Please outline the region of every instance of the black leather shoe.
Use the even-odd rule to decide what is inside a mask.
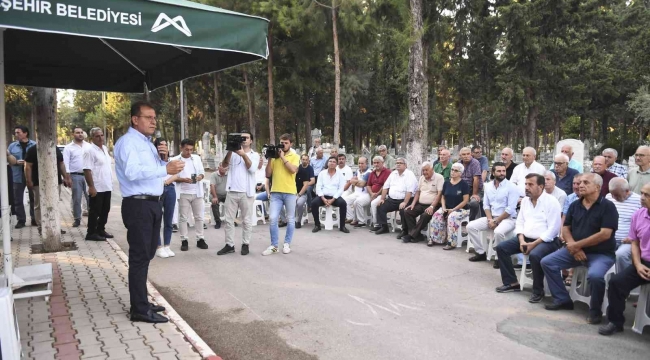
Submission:
[[[224,255],[230,253],[234,253],[235,251],[235,247],[230,245],[226,244],[222,249],[217,252],[217,255]]]
[[[37,223],[34,218],[33,220],[32,218],[31,222],[31,226],[37,226]]]
[[[406,234],[402,236],[401,239],[403,243],[410,243],[412,239],[410,236],[411,235]]]
[[[285,222],[280,222],[278,225],[279,228],[286,227],[287,225],[287,223]]]
[[[371,226],[369,230],[371,232],[375,232],[380,230],[382,228],[379,226]]]
[[[411,237],[410,238],[410,242],[412,243],[416,243],[424,240],[425,239],[423,235],[419,234],[421,235],[416,236],[415,238]]]
[[[220,229],[221,227],[221,222],[219,222],[215,224],[214,227],[216,229]]]
[[[105,231],[101,231],[97,233],[99,234],[99,235],[105,238],[114,238],[114,236],[112,234],[108,233]]]
[[[379,235],[387,233],[389,233],[389,230],[388,225],[382,225],[380,229],[375,231],[375,235]]]
[[[600,324],[602,321],[602,314],[592,315],[591,313],[587,318],[586,320],[588,324]]]
[[[150,307],[151,311],[156,313],[158,312],[162,312],[166,310],[165,307],[157,305],[150,303]]]
[[[355,223],[354,228],[359,228],[364,227],[367,225],[363,222],[360,222],[356,224]]]
[[[598,333],[606,336],[611,335],[617,332],[623,332],[624,330],[622,326],[620,327],[611,322],[610,322],[606,325],[602,326],[598,329]]]
[[[182,240],[181,251],[188,251],[188,240]]]
[[[247,244],[242,244],[241,251],[241,255],[245,255],[249,254],[249,245]],[[233,249],[234,251],[234,246]]]
[[[75,220],[73,223],[72,227],[79,227],[80,225],[80,220]]]
[[[321,227],[319,225],[315,225],[313,229],[312,228],[312,233],[315,233],[321,230]]]
[[[528,303],[539,303],[543,299],[543,295],[533,293],[530,297],[528,301],[530,302]]]
[[[546,304],[545,307],[546,310],[554,311],[561,310],[572,310],[574,309],[574,305],[572,301],[564,303],[558,303]]]
[[[408,235],[407,233],[402,231],[403,232],[401,232],[395,237],[398,239],[402,239],[403,237]]]
[[[499,269],[500,267],[499,262],[495,260],[493,264],[493,268],[495,269]]]
[[[295,222],[295,228],[298,229],[302,227],[302,226],[301,222]]]
[[[97,234],[87,234],[85,238],[85,240],[92,241],[106,241],[106,238],[103,237]]]
[[[20,229],[25,227],[25,223],[23,222],[19,222],[15,225],[15,229]]]
[[[344,233],[349,233],[350,231],[346,228],[348,227],[343,227],[339,229],[340,231]]]
[[[168,318],[165,317],[159,314],[158,314],[151,310],[150,310],[145,314],[132,313],[130,317],[131,321],[135,322],[158,323],[165,323],[169,321]]]
[[[515,292],[519,292],[520,290],[520,285],[518,284],[514,285],[510,284],[506,285],[503,285],[496,288],[496,292],[499,293]]]
[[[487,260],[487,256],[486,253],[482,253],[484,254],[477,254],[470,258],[469,259],[470,262],[486,261]]]
[[[204,239],[199,239],[197,242],[197,247],[201,249],[208,249],[208,245],[206,244]]]

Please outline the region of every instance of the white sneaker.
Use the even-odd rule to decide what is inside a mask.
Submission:
[[[278,252],[278,248],[273,246],[269,246],[265,251],[263,251],[262,255],[265,256],[271,255],[276,253]]]
[[[171,250],[169,246],[165,247],[164,248],[165,251],[169,257],[174,257],[175,255],[175,253]]]
[[[156,256],[160,257],[161,258],[168,258],[169,256],[167,252],[166,252],[164,247],[162,248],[158,248],[156,251]]]
[[[285,243],[283,245],[283,253],[285,254],[289,254],[291,252],[290,245],[291,244]]]

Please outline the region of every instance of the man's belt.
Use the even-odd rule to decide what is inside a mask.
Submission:
[[[160,200],[160,196],[144,195],[136,195],[127,197],[125,198],[129,199],[146,200],[150,201],[154,201],[158,202]]]
[[[172,183],[164,185],[165,187],[174,186],[174,183]]]
[[[84,173],[82,172],[72,172],[69,174],[73,175],[77,175],[84,176]]]

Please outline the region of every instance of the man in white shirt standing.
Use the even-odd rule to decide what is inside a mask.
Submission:
[[[84,130],[78,126],[73,129],[73,141],[64,148],[63,152],[64,162],[67,174],[66,177],[71,184],[72,198],[72,207],[74,220],[73,227],[79,227],[82,214],[82,198],[88,203],[89,201],[86,188],[86,184],[84,170],[84,151],[89,148],[90,144],[84,141]]]
[[[616,272],[619,273],[632,264],[631,240],[628,237],[632,219],[635,212],[642,207],[641,202],[641,196],[631,191],[629,184],[625,178],[616,177],[610,180],[609,187],[610,192],[604,197],[615,205],[619,215],[618,222],[618,227],[615,233],[615,239],[617,247],[616,254]]]
[[[503,285],[496,288],[497,292],[502,293],[516,291],[520,291],[520,286],[513,267],[511,255],[523,253],[529,255],[533,277],[533,291],[529,299],[529,303],[539,303],[544,297],[544,273],[541,267],[540,262],[544,257],[560,248],[561,244],[558,236],[561,226],[561,208],[557,202],[551,195],[544,191],[545,179],[539,174],[529,174],[526,179],[525,186],[526,197],[522,200],[520,210],[517,217],[515,231],[516,237],[500,243],[496,248]]]
[[[339,172],[337,168],[337,158],[333,156],[328,159],[327,165],[327,169],[322,171],[319,175],[316,186],[316,191],[317,197],[313,199],[311,207],[315,225],[312,232],[315,233],[321,230],[319,211],[319,207],[324,206],[334,206],[339,208],[339,231],[346,233],[350,233],[345,224],[347,205],[345,201],[341,196],[344,190],[346,182],[343,172]]]
[[[387,213],[404,209],[410,204],[417,189],[418,182],[413,172],[407,168],[406,158],[399,157],[395,161],[395,169],[390,175],[384,183],[377,210],[377,223],[373,229],[376,235],[384,234],[389,232],[387,220]]]
[[[536,150],[531,147],[525,147],[522,152],[523,162],[515,167],[515,168],[510,179],[511,182],[516,185],[520,193],[520,197],[525,197],[525,188],[526,176],[532,173],[535,173],[543,176],[546,170],[544,166],[537,162],[536,161]]]
[[[114,238],[110,233],[106,232],[105,227],[111,206],[111,196],[113,187],[112,180],[112,169],[111,165],[112,161],[107,148],[104,144],[104,138],[103,129],[96,127],[90,130],[91,143],[84,152],[84,159],[83,168],[90,198],[88,224],[87,234],[84,240],[99,241],[104,241],[108,238]]]
[[[200,249],[208,249],[208,245],[205,243],[203,222],[204,214],[204,190],[201,182],[204,178],[205,174],[201,158],[193,153],[195,141],[190,139],[183,139],[181,142],[181,154],[170,160],[181,160],[185,165],[176,182],[180,184],[179,190],[180,196],[178,203],[179,205],[179,229],[181,241],[181,251],[188,251],[188,217],[193,214],[195,223],[194,228],[197,241],[197,247]]]
[[[235,252],[234,240],[235,230],[235,225],[234,221],[237,215],[238,210],[241,210],[242,226],[242,242],[241,255],[247,255],[249,252],[249,247],[252,230],[252,226],[251,211],[256,211],[253,207],[255,199],[256,173],[260,159],[259,154],[252,150],[253,136],[247,129],[240,132],[243,139],[241,145],[241,149],[234,151],[228,151],[221,165],[224,168],[229,167],[226,185],[225,218],[225,246],[217,252],[217,256]]]
[[[567,197],[567,195],[565,191],[556,186],[556,178],[555,174],[551,171],[546,171],[544,175],[545,181],[545,192],[553,196],[559,203],[562,210]]]

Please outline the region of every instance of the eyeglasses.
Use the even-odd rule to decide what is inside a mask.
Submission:
[[[397,165],[403,165],[406,163],[402,162],[396,162]]]
[[[554,165],[558,166],[561,165],[566,164],[566,162],[554,162]]]
[[[460,174],[461,171],[457,169],[451,169],[451,172],[459,172]]]
[[[144,118],[148,120],[148,121],[152,121],[157,122],[157,117],[153,116],[136,116],[139,118]]]
[[[641,157],[642,158],[646,156],[646,154],[634,154],[635,157]]]

